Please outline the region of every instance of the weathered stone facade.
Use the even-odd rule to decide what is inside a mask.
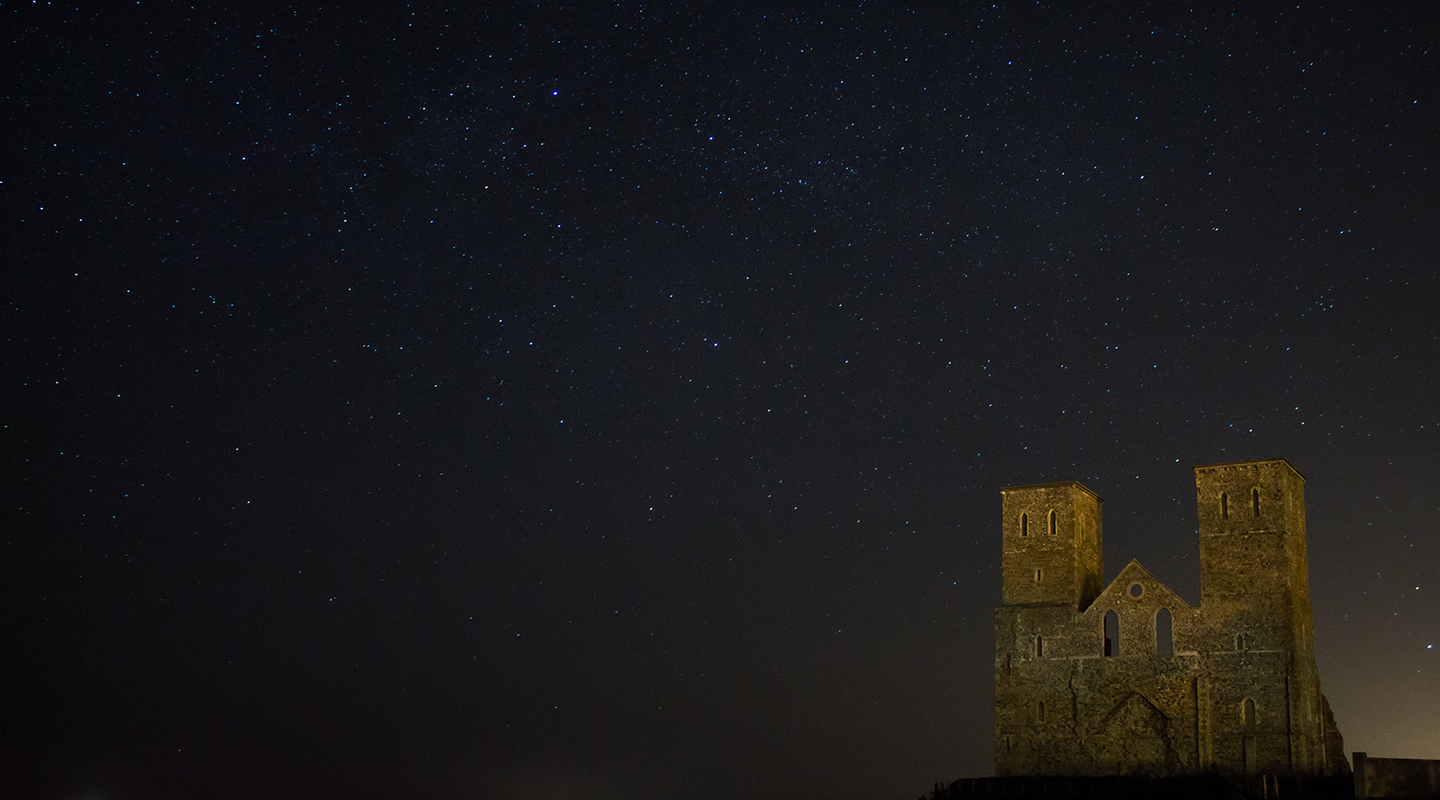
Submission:
[[[1341,738],[1322,692],[1315,663],[1306,553],[1304,479],[1283,458],[1196,467],[1201,593],[1199,608],[1192,607],[1133,560],[1107,585],[1103,584],[1101,498],[1077,482],[1003,488],[1002,606],[996,610],[996,774],[1000,776],[1219,775],[1239,779],[1268,775],[1296,778],[1344,774],[1348,769]]]

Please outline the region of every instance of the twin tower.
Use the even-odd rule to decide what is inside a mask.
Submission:
[[[1133,560],[1108,584],[1103,580],[1101,498],[1077,482],[1003,488],[1002,604],[996,611],[995,714],[997,776],[1220,775],[1240,779],[1274,776],[1300,778],[1342,774],[1348,769],[1343,743],[1320,687],[1315,661],[1306,551],[1304,478],[1282,458],[1196,467],[1201,595],[1199,608],[1192,607]]]

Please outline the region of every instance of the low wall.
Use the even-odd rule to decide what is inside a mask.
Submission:
[[[936,784],[933,792],[922,800],[1125,800],[1250,800],[1352,800],[1352,782],[1348,776],[1305,779],[1284,778],[1272,775],[1257,776],[1248,787],[1214,775],[1162,778],[1112,776],[1108,777],[998,777],[963,779],[947,784]]]
[[[1229,800],[1239,795],[1229,783],[1213,777],[1182,778],[1114,777],[1029,777],[1009,776],[957,780],[948,786],[938,785],[930,800],[974,800],[978,798],[1008,798],[1032,800],[1151,800],[1164,797],[1168,800]]]
[[[1368,757],[1365,752],[1353,753],[1355,798],[1440,798],[1440,760],[1383,758]]]

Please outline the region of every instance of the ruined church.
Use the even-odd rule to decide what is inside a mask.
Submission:
[[[1002,605],[996,610],[995,753],[996,776],[1179,776],[1212,774],[1243,780],[1264,776],[1299,778],[1341,775],[1349,770],[1342,741],[1321,688],[1315,661],[1307,563],[1304,478],[1283,458],[1196,467],[1200,579],[1200,605],[1194,608],[1133,560],[1106,585],[1102,563],[1101,498],[1077,481],[1003,488]]]

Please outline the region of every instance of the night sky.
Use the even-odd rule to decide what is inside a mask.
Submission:
[[[1106,579],[1134,557],[1193,604],[1199,604],[1193,465],[1284,456],[1306,477],[1316,658],[1348,751],[1440,759],[1440,89],[1440,6],[951,4],[913,11],[884,4],[602,4],[241,11],[148,3],[12,6],[4,11],[3,483],[0,794],[60,798],[916,798],[938,780],[992,774],[994,608],[999,602],[1001,486],[1075,479],[1103,496]]]

